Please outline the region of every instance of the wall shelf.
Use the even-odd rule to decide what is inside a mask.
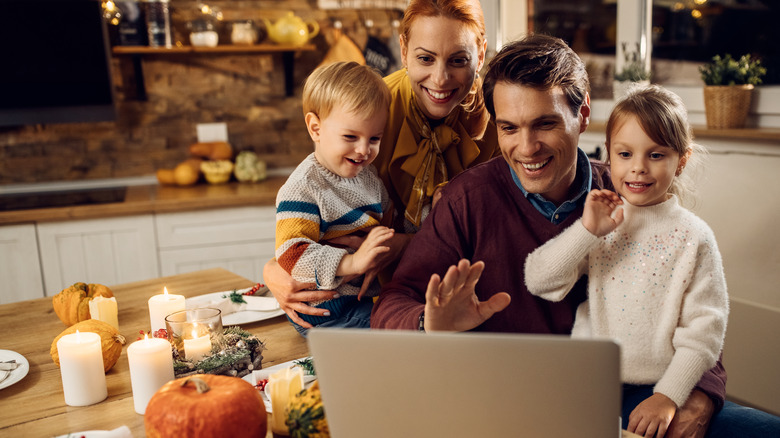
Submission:
[[[143,74],[142,58],[148,56],[208,55],[273,54],[277,53],[281,54],[285,81],[285,93],[288,97],[293,95],[294,85],[293,79],[294,57],[296,52],[317,50],[314,44],[308,44],[300,46],[269,44],[256,44],[252,45],[219,45],[215,47],[204,47],[184,46],[167,48],[161,47],[133,46],[116,46],[111,49],[114,57],[129,58],[132,63],[132,70],[134,78],[135,88],[130,97],[139,100],[146,100],[147,98]]]

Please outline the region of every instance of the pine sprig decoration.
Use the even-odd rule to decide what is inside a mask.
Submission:
[[[239,294],[235,288],[229,295],[223,296],[223,298],[229,298],[233,303],[238,304],[245,304],[247,303],[245,299],[244,298],[243,294],[240,293]]]
[[[307,375],[316,375],[314,367],[313,359],[311,357],[293,361],[294,364],[302,368]]]

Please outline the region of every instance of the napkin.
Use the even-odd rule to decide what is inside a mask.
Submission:
[[[242,297],[247,303],[235,303],[229,298],[224,298],[217,300],[213,300],[209,302],[201,304],[199,307],[206,307],[217,308],[221,310],[223,315],[244,311],[271,311],[279,309],[279,305],[275,298],[271,297],[248,296],[246,295]]]

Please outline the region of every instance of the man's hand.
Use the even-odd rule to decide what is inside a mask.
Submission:
[[[270,290],[278,302],[281,308],[290,318],[295,323],[306,328],[312,328],[310,324],[299,317],[298,313],[319,316],[325,315],[328,311],[310,306],[306,302],[332,299],[338,297],[338,292],[332,291],[306,290],[316,288],[313,283],[302,283],[295,280],[277,263],[275,259],[271,259],[263,268],[263,281]]]
[[[484,262],[480,261],[472,264],[467,259],[461,259],[457,266],[451,266],[442,280],[437,273],[431,276],[426,293],[425,317],[424,326],[426,331],[465,331],[476,327],[489,318],[495,313],[502,310],[508,306],[511,299],[510,295],[505,292],[495,293],[488,301],[480,302],[475,293],[475,286],[484,269]]]
[[[697,389],[694,389],[685,403],[682,407],[678,409],[677,413],[670,424],[666,436],[668,438],[679,438],[686,437],[703,438],[707,430],[714,411],[714,403],[707,394]]]
[[[668,427],[675,415],[676,405],[670,398],[660,393],[656,393],[644,400],[633,410],[629,416],[628,431],[646,437],[664,437]]]
[[[587,195],[582,218],[582,223],[589,232],[597,237],[601,237],[613,231],[623,220],[623,209],[616,211],[614,219],[611,215],[619,205],[624,203],[617,194],[611,191],[594,189]]]

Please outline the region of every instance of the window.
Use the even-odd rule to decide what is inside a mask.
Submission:
[[[653,82],[669,85],[702,85],[697,67],[715,55],[729,53],[736,57],[749,53],[760,59],[768,71],[763,84],[780,84],[780,58],[776,44],[780,39],[780,3],[776,0],[652,0],[652,68]],[[550,34],[564,39],[585,61],[591,74],[593,98],[609,98],[611,94],[617,27],[617,3],[624,0],[529,0],[529,25],[531,31]]]

